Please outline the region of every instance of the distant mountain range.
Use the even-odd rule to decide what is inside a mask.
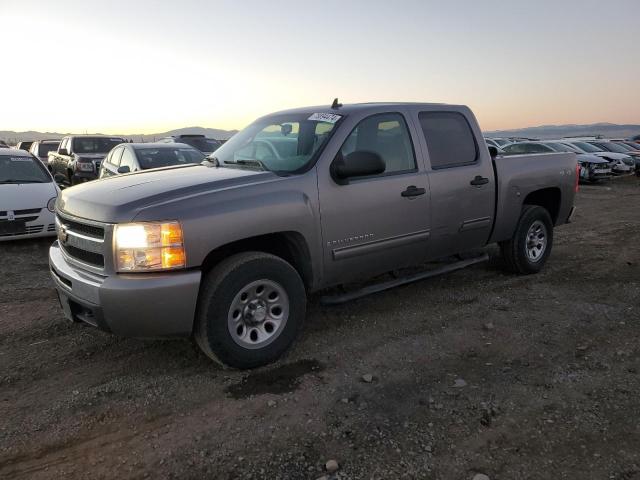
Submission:
[[[578,125],[573,124],[565,125],[549,125],[509,130],[487,131],[483,134],[488,137],[522,137],[540,139],[550,139],[567,137],[590,136],[596,136],[600,135],[607,138],[628,138],[636,135],[640,135],[640,125],[634,124],[621,125],[609,123],[594,123],[596,124]]]
[[[238,130],[227,130],[199,127],[187,127],[160,133],[148,134],[113,134],[113,136],[120,136],[138,142],[152,142],[161,138],[174,135],[187,134],[202,134],[208,137],[221,140],[230,138]],[[0,131],[0,139],[9,144],[14,144],[21,141],[28,141],[48,139],[58,139],[70,133],[47,132],[29,131],[24,132],[6,131]],[[85,132],[75,132],[79,134]]]
[[[609,123],[597,123],[585,125],[549,125],[508,130],[486,131],[484,136],[491,137],[522,137],[542,139],[583,136],[595,136],[599,135],[610,138],[627,138],[640,134],[640,125],[632,124],[621,125]],[[121,134],[113,136],[121,136],[137,142],[152,142],[166,136],[185,134],[202,134],[208,137],[222,140],[229,138],[238,131],[199,127],[189,127],[172,130],[166,132],[150,134]],[[54,132],[45,132],[29,131],[25,132],[5,131],[0,131],[0,139],[10,144],[14,144],[20,141],[24,141],[60,138],[66,134]]]

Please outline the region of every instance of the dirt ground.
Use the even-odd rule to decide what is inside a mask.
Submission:
[[[459,272],[409,285],[336,307],[320,307],[318,296],[310,300],[307,325],[293,352],[274,366],[247,372],[224,370],[210,363],[189,340],[145,341],[119,338],[63,320],[46,267],[49,239],[0,244],[0,479],[91,478],[190,478],[315,479],[319,477],[350,479],[472,479],[478,472],[495,479],[640,479],[640,180],[628,177],[603,185],[581,187],[575,223],[556,230],[555,246],[546,270],[535,276],[516,276],[503,272],[496,248],[490,248],[491,261]],[[335,459],[341,468],[333,476],[325,472],[325,461]]]

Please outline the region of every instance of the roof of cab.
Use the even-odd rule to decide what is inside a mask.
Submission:
[[[409,102],[370,102],[366,103],[343,104],[336,108],[332,108],[330,104],[325,105],[304,107],[284,110],[272,113],[276,115],[290,113],[300,113],[317,112],[321,113],[346,114],[358,112],[376,108],[385,107],[414,106],[423,106],[427,107],[440,106],[444,106],[458,108],[467,108],[462,105],[458,105],[439,103]]]

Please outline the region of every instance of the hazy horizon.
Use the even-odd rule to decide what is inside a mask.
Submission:
[[[3,76],[0,103],[0,130],[56,132],[87,131],[142,134],[162,132],[191,125],[230,130],[241,128],[260,115],[291,107],[327,104],[336,96],[346,103],[370,101],[417,101],[467,104],[474,110],[484,131],[521,129],[532,126],[599,123],[640,124],[640,93],[635,85],[640,73],[635,51],[640,4],[635,0],[538,2],[460,1],[443,5],[431,0],[400,0],[392,4],[357,1],[347,3],[335,0],[298,7],[286,2],[205,2],[185,0],[173,8],[147,0],[133,3],[118,0],[107,2],[69,0],[0,0],[1,40],[5,46],[4,64],[11,65]]]

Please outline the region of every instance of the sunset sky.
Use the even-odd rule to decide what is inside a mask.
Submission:
[[[468,104],[476,113],[484,130],[568,123],[640,123],[640,0],[436,1],[425,0],[363,1],[331,0],[320,1],[182,1],[0,0],[0,48],[3,73],[0,77],[0,130],[31,130],[68,132],[149,133],[190,126],[232,129],[243,127],[259,115],[286,108],[330,103],[335,96],[345,103],[371,101],[418,101]]]

